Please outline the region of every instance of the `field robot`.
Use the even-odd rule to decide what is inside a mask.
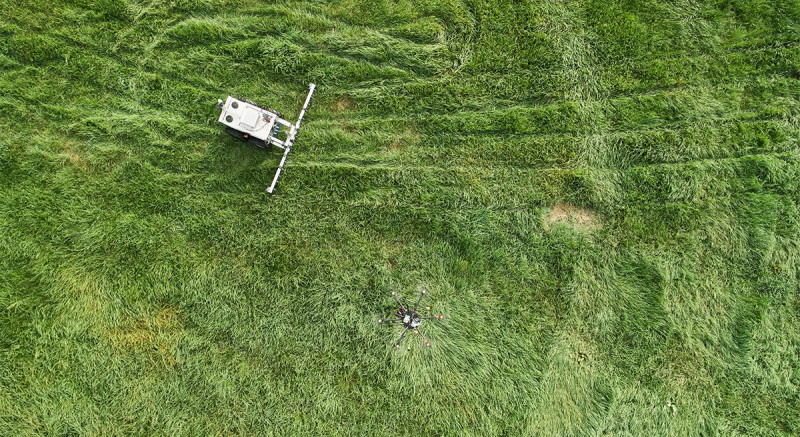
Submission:
[[[395,319],[379,319],[377,323],[392,322],[392,326],[403,326],[404,328],[394,346],[396,348],[400,348],[400,344],[409,329],[413,330],[413,333],[421,336],[423,343],[426,347],[430,347],[430,343],[420,331],[419,327],[424,319],[443,319],[444,315],[429,316],[425,317],[420,316],[417,310],[419,304],[427,292],[423,289],[418,300],[412,308],[406,303],[401,302],[397,297],[396,292],[392,291],[391,294],[399,306],[395,313]],[[430,309],[428,306],[426,310]]]
[[[268,107],[262,107],[247,99],[239,99],[229,96],[224,103],[220,98],[215,108],[221,110],[218,121],[226,126],[225,132],[238,140],[247,142],[261,148],[275,146],[284,150],[283,156],[271,184],[267,189],[267,193],[272,193],[296,138],[306,111],[315,89],[315,84],[310,83],[308,94],[296,123],[292,124],[284,119],[282,114]],[[279,137],[279,133],[286,138],[282,140]]]

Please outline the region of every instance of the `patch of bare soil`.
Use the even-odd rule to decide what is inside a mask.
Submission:
[[[88,164],[84,157],[67,141],[64,145],[64,153],[67,159],[71,164],[75,165],[84,170],[87,170]]]
[[[549,214],[545,218],[545,227],[550,228],[553,224],[561,222],[571,224],[580,229],[587,229],[599,226],[599,222],[595,212],[589,209],[580,208],[564,203],[560,203],[555,205]]]
[[[392,150],[397,150],[402,148],[407,145],[412,144],[416,144],[420,138],[420,134],[410,127],[408,127],[405,132],[396,138],[389,147]]]
[[[173,352],[174,347],[183,332],[184,328],[181,315],[174,308],[165,308],[154,315],[147,315],[126,326],[117,328],[110,332],[107,339],[115,349],[122,351],[128,351],[149,354],[154,356],[170,367],[174,367],[177,363],[177,358]]]
[[[348,98],[344,97],[338,100],[336,105],[339,112],[343,111],[350,107],[352,103]]]

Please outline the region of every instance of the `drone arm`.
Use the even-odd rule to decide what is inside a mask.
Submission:
[[[421,292],[420,296],[418,300],[415,304],[414,307],[415,312],[417,308],[422,299],[426,293],[427,292],[423,289]]]
[[[424,345],[428,347],[430,346],[430,342],[427,339],[422,333],[421,330],[417,329],[416,332],[417,333],[422,337]]]
[[[405,328],[402,332],[400,336],[395,345],[395,348],[399,348],[401,342],[405,334],[408,330],[410,328]]]
[[[396,293],[397,292],[392,291],[391,294],[392,296],[400,306],[400,307],[404,309],[406,308],[401,301],[397,298]]]

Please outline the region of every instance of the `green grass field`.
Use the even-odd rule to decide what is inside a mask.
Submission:
[[[0,435],[676,435],[799,435],[800,424],[800,1],[796,0],[655,1],[651,0],[395,0],[291,1],[223,0],[0,0]],[[263,151],[225,136],[212,105],[228,95],[251,99],[296,118],[311,81],[319,86],[288,164],[273,196],[266,193],[281,151]],[[422,326],[433,347],[424,349],[418,336],[393,349],[399,330],[375,323],[395,310],[390,290],[413,299],[423,286],[429,291],[426,303],[447,318]]]

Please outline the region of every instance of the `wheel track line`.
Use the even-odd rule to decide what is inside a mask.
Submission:
[[[103,54],[100,53],[99,47],[88,45],[78,40],[71,38],[66,35],[58,34],[57,36],[61,38],[67,39],[74,45],[80,46],[96,56],[104,59],[116,61],[118,65],[139,71],[143,71],[141,64],[136,64],[131,60],[125,59],[118,55],[109,55],[107,51]],[[163,77],[177,81],[181,83],[197,89],[204,89],[213,88],[212,84],[205,82],[199,85],[196,81],[188,80],[187,76],[178,75],[166,70],[154,70]],[[623,101],[635,98],[661,95],[664,91],[653,91],[655,92],[639,93],[620,98],[610,99],[613,101]],[[575,102],[572,100],[562,102],[543,105],[527,106],[529,105],[519,106],[517,108],[541,108],[556,107],[567,102]],[[686,93],[682,91],[676,91],[667,94],[675,96]],[[697,86],[690,89],[708,89],[708,87]],[[356,118],[362,120],[367,120],[371,117]],[[720,89],[719,85],[711,89]],[[471,113],[480,113],[480,111],[471,111]],[[375,68],[382,68],[377,66]]]
[[[473,173],[478,170],[483,174],[489,174],[502,171],[524,173],[568,172],[573,171],[589,170],[603,172],[624,172],[638,169],[656,167],[662,168],[677,167],[686,167],[702,163],[721,163],[746,160],[761,157],[791,158],[800,164],[800,150],[780,152],[760,152],[750,153],[734,156],[724,156],[708,158],[702,158],[685,161],[669,162],[660,162],[622,167],[600,167],[594,166],[572,167],[529,167],[502,165],[496,166],[483,166],[479,165],[469,166],[458,165],[454,166],[414,165],[356,162],[358,161],[342,162],[298,159],[291,163],[293,168],[321,168],[388,171],[398,172],[409,171],[421,171],[445,173],[449,172],[456,173],[460,172],[467,173]]]
[[[673,91],[679,87],[673,86],[668,86],[664,87],[655,87],[635,92],[612,93],[607,96],[607,99],[626,99],[651,95],[655,95]],[[580,99],[564,99],[562,94],[553,93],[551,94],[545,94],[542,98],[528,99],[523,100],[538,100],[545,99],[549,101],[542,105],[523,105],[529,107],[544,107],[568,102],[579,103]],[[481,101],[480,107],[493,104],[506,107],[522,100],[499,99],[485,99]],[[751,50],[744,48],[737,50],[732,50],[724,53],[725,56],[735,54],[750,54],[751,51],[757,51],[780,50],[788,48],[786,47],[763,47],[756,50]],[[371,89],[360,84],[355,84],[350,86],[345,85],[339,89],[343,92],[351,92]],[[401,87],[409,83],[405,81],[400,81],[382,86],[389,87]],[[742,83],[741,79],[734,81],[727,81],[720,84],[715,84],[714,87],[719,88],[728,84],[738,83]],[[696,55],[688,58],[693,60],[710,57],[708,55]],[[477,74],[469,78],[478,78],[483,76],[494,78],[494,75],[485,75]],[[434,85],[442,78],[434,78],[427,81]],[[697,88],[702,87],[701,85],[696,85],[691,88]],[[794,80],[793,76],[784,78]],[[749,74],[744,76],[750,78],[752,75]],[[424,82],[427,80],[419,80],[416,82]],[[682,59],[686,57],[679,57]]]
[[[339,60],[354,63],[365,63],[379,69],[388,67],[377,63],[364,56],[325,50],[316,43],[307,38],[302,38],[298,40],[292,40],[281,37],[281,34],[255,31],[250,34],[243,34],[243,39],[237,39],[233,42],[247,41],[251,40],[260,41],[268,39],[289,42],[303,48],[311,53],[323,54]],[[373,34],[388,41],[420,47],[427,52],[438,46],[438,43],[419,43],[407,38],[401,38],[376,28],[365,26],[348,24],[340,20],[334,20],[319,12],[315,13],[306,10],[301,14],[296,10],[281,6],[266,6],[267,13],[277,11],[297,15],[315,16],[331,23],[335,29],[337,23],[346,29],[360,30],[368,34]],[[212,21],[217,20],[226,24],[230,24],[241,18],[255,20],[262,18],[255,15],[245,13],[234,15],[227,14],[198,17],[187,17],[180,21],[162,29],[158,36],[165,41],[169,39],[168,31],[192,20],[201,19],[205,21]],[[418,76],[419,72],[412,71],[407,68],[389,60],[388,66],[406,73],[411,77]],[[202,47],[203,44],[190,45],[185,44],[189,47]],[[316,35],[324,35],[332,31],[327,30]],[[431,77],[436,73],[428,73],[422,77]],[[254,35],[259,37],[253,39]]]
[[[735,86],[742,88],[751,85],[759,85],[754,81],[747,81],[724,82],[713,86],[699,85],[668,90],[656,89],[628,95],[594,100],[589,104],[595,106],[609,105],[613,107],[638,99],[652,98],[661,96],[674,98],[685,97],[713,96],[715,94],[722,94],[727,86]],[[507,112],[514,109],[555,109],[571,103],[579,104],[581,102],[574,100],[561,100],[548,102],[540,105],[509,104],[513,101],[502,101],[507,104],[500,108],[493,108],[488,111],[494,113]],[[398,117],[374,115],[362,115],[349,113],[345,116],[349,119],[362,120],[409,119],[409,117]],[[458,114],[470,114],[474,115],[485,114],[488,110],[474,109],[462,111]],[[403,114],[425,116],[429,115],[429,111],[403,111]],[[344,117],[333,114],[329,119],[338,119]],[[793,84],[795,80],[787,78],[789,84]],[[796,96],[800,98],[800,87]]]
[[[547,133],[521,133],[494,131],[422,132],[420,134],[431,138],[444,137],[460,139],[489,137],[498,139],[523,138],[554,139],[572,139],[577,141],[587,139],[621,139],[638,134],[672,132],[676,134],[684,133],[692,128],[699,127],[712,129],[729,126],[738,123],[746,123],[750,124],[762,122],[773,123],[786,123],[789,131],[798,131],[799,127],[800,117],[788,119],[784,117],[745,117],[739,118],[735,117],[705,119],[668,123],[635,129],[608,130],[591,133],[583,133],[578,131],[564,130]],[[395,124],[418,124],[420,120],[398,117],[387,120]],[[315,127],[319,129],[330,127],[341,126],[328,120],[314,120]],[[375,117],[372,121],[388,121],[384,118]],[[401,134],[405,131],[397,131],[396,134]],[[363,121],[370,122],[366,117]],[[359,135],[352,132],[350,135]]]

